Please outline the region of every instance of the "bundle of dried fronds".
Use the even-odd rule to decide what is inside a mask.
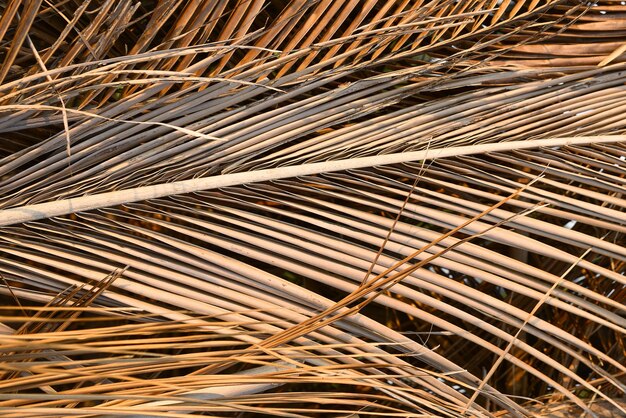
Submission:
[[[529,415],[535,404],[562,401],[591,415],[590,402],[603,402],[626,414],[617,400],[625,393],[626,231],[626,156],[624,4],[609,0],[591,4],[574,0],[288,1],[245,0],[132,2],[124,0],[50,2],[11,0],[2,7],[0,30],[0,228],[0,294],[11,307],[3,311],[0,411],[8,416],[496,416],[500,410],[515,416]]]

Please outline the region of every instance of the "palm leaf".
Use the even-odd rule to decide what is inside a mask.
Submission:
[[[572,1],[438,1],[422,2],[262,2],[98,2],[47,7],[10,1],[0,22],[0,38],[13,37],[2,64],[0,202],[2,293],[16,305],[4,316],[2,414],[26,416],[181,416],[193,413],[217,416],[234,413],[297,416],[366,414],[388,416],[491,416],[500,409],[519,417],[530,413],[522,397],[563,399],[591,413],[586,397],[601,399],[624,413],[616,399],[624,394],[625,177],[624,66],[616,40],[621,28],[609,22],[625,8],[606,1],[593,9]],[[589,61],[570,58],[588,50]]]

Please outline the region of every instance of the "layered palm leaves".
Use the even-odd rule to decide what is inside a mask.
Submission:
[[[576,1],[371,1],[232,1],[133,3],[123,1],[47,4],[10,1],[0,20],[0,33],[7,44],[0,73],[2,152],[0,202],[2,292],[7,299],[40,307],[12,308],[4,315],[2,413],[23,416],[153,416],[253,414],[285,415],[490,416],[495,409],[525,415],[524,397],[561,397],[584,409],[589,397],[612,402],[624,393],[625,200],[624,68],[620,41],[623,6],[611,0],[592,7]]]

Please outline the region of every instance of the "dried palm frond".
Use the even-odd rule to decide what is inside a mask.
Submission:
[[[626,121],[623,106],[626,67],[622,60],[619,19],[626,6],[608,0],[593,7],[578,1],[274,1],[130,2],[113,0],[55,4],[9,1],[0,20],[0,40],[12,40],[0,54],[0,156],[1,293],[23,304],[8,311],[2,342],[4,383],[0,384],[0,411],[8,416],[237,416],[492,416],[501,409],[517,417],[531,414],[524,401],[548,396],[548,404],[562,399],[591,414],[588,399],[606,402],[626,414],[616,399],[625,393],[625,261]],[[20,320],[30,325],[14,333]]]

